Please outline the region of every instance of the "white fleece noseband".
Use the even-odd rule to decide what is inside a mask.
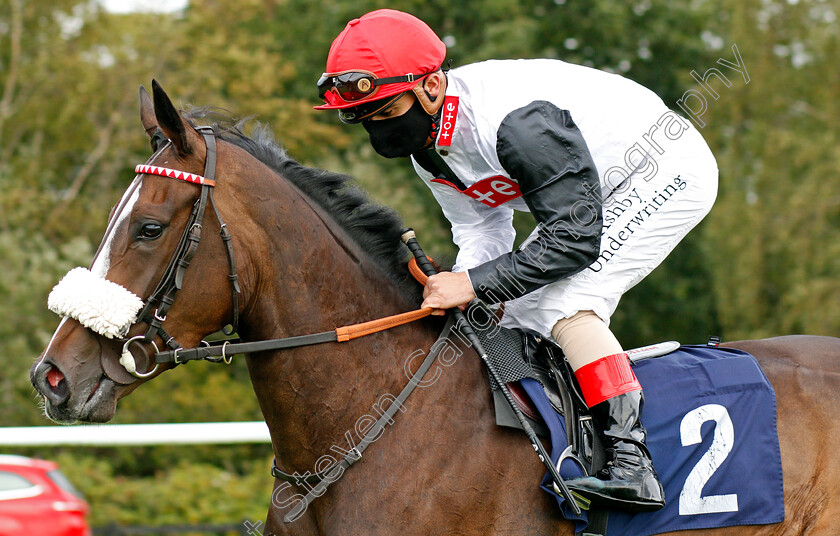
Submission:
[[[78,321],[87,328],[109,339],[125,336],[144,304],[142,299],[121,285],[95,275],[85,268],[78,267],[69,271],[53,289],[48,298],[48,309],[61,316],[68,316]]]

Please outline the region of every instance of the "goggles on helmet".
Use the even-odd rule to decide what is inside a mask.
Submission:
[[[380,86],[388,84],[418,81],[429,73],[415,75],[410,73],[405,75],[382,78],[378,78],[371,72],[360,70],[354,70],[335,73],[324,73],[317,83],[320,98],[334,105],[335,96],[346,103],[350,103],[366,99],[374,95]]]

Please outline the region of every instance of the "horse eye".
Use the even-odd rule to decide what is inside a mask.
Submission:
[[[153,223],[147,223],[142,226],[139,233],[138,238],[152,240],[158,238],[162,234],[163,228],[161,225]]]

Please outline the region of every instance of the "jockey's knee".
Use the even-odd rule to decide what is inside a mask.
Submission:
[[[578,312],[570,317],[558,320],[552,330],[552,335],[565,354],[573,370],[577,370],[585,365],[607,356],[623,352],[622,346],[604,321],[591,310]]]

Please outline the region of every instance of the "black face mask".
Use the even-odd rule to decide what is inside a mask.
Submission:
[[[361,122],[369,135],[370,143],[375,151],[382,156],[387,158],[406,157],[418,151],[424,147],[431,133],[433,125],[433,120],[424,110],[420,102],[416,100],[411,108],[405,113],[396,117],[380,120],[368,120]]]

